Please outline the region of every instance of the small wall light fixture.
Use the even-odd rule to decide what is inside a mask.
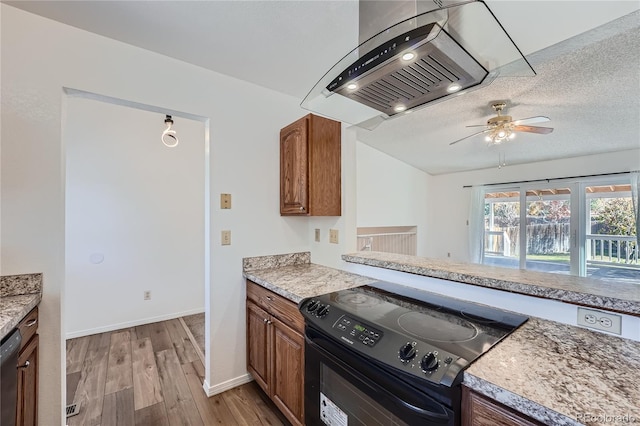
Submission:
[[[176,135],[176,131],[172,129],[173,123],[174,123],[170,115],[166,115],[165,121],[166,129],[162,133],[161,139],[164,145],[168,147],[174,147],[178,145],[179,141]]]

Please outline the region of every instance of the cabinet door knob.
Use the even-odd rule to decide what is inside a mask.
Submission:
[[[268,325],[272,324],[272,321],[268,320],[267,323]]]
[[[268,323],[269,320],[266,318],[264,318],[263,321],[264,323]]]
[[[305,209],[302,205],[299,209],[300,211],[304,211]]]
[[[270,301],[273,301],[273,298],[270,296],[266,296],[266,299]]]
[[[30,362],[31,361],[27,360],[24,365],[18,366],[17,368],[19,369],[24,368],[28,368],[30,364]]]

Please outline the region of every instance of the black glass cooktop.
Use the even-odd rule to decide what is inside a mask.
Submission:
[[[372,285],[334,292],[302,301],[299,307],[306,321],[338,341],[368,357],[432,381],[441,382],[451,381],[460,371],[527,320],[525,316],[400,285],[386,282],[377,282]]]

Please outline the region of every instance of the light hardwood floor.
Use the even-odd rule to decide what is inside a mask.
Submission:
[[[208,399],[203,389],[204,367],[179,320],[175,319],[126,329],[68,340],[66,345],[67,371],[67,404],[80,403],[79,414],[67,419],[69,426],[126,426],[130,425],[159,426],[170,425],[286,425],[284,418],[256,384],[251,382]]]

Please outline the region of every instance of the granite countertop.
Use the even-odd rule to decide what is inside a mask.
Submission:
[[[378,280],[323,266],[309,263],[254,270],[244,272],[244,277],[294,302],[298,303],[305,298],[369,284]]]
[[[549,425],[592,425],[610,423],[640,423],[640,342],[608,335],[577,327],[531,317],[530,320],[471,365],[464,373],[464,384],[476,391]]]
[[[495,267],[486,265],[455,262],[446,260],[378,252],[358,252],[358,253],[342,255],[342,259],[348,262],[464,283],[571,303],[640,316],[640,291],[638,285],[633,283],[613,283],[604,280],[534,271]]]
[[[0,277],[0,339],[2,339],[15,328],[22,319],[35,307],[40,303],[42,296],[42,274],[26,274],[18,275],[4,276]]]
[[[530,318],[527,322],[471,365],[464,373],[464,384],[470,388],[543,423],[550,425],[592,425],[615,422],[640,423],[640,409],[637,403],[640,399],[640,343],[577,327],[537,318]],[[306,255],[295,259],[280,257],[246,258],[251,260],[245,263],[243,276],[297,303],[303,298],[338,290],[369,284],[377,280],[310,263]]]

